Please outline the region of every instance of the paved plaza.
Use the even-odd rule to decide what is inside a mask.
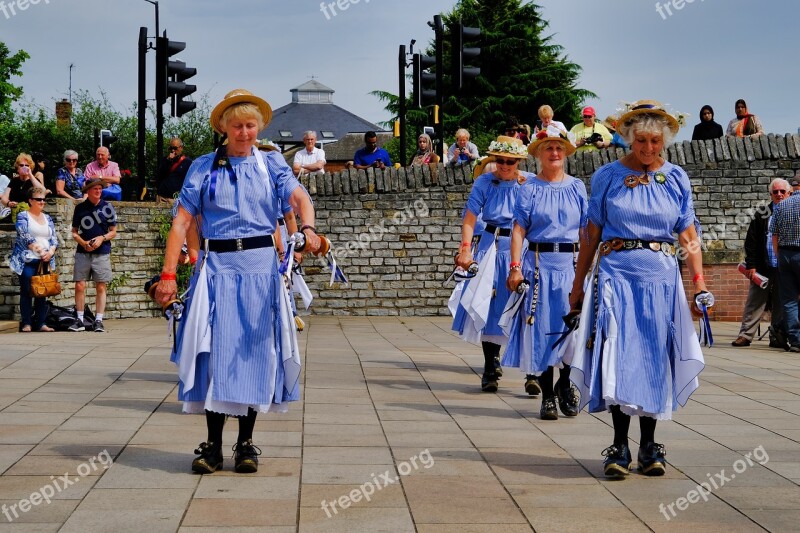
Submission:
[[[659,423],[655,437],[667,447],[668,470],[664,478],[650,478],[634,473],[621,482],[603,479],[601,451],[611,443],[610,415],[604,413],[554,421],[539,421],[540,400],[524,395],[523,380],[516,369],[506,369],[497,395],[478,390],[483,355],[451,334],[447,317],[368,318],[313,316],[299,339],[304,354],[303,401],[291,404],[289,413],[260,416],[253,439],[263,452],[258,474],[234,474],[230,450],[236,436],[236,421],[226,424],[224,470],[204,477],[190,473],[194,447],[207,438],[203,416],[181,414],[165,321],[156,319],[108,320],[108,333],[7,333],[0,336],[0,532],[199,532],[203,531],[314,532],[446,532],[703,531],[797,531],[800,517],[800,355],[769,349],[763,340],[746,349],[730,347],[739,324],[714,323],[716,346],[707,350],[701,386],[674,421]],[[639,438],[636,421],[631,426],[632,442]]]

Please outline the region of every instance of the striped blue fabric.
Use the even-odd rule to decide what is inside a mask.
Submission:
[[[645,415],[662,419],[669,418],[678,405],[676,395],[686,389],[699,370],[691,374],[678,368],[702,369],[702,356],[686,355],[694,351],[676,341],[676,325],[691,319],[688,306],[675,304],[683,288],[676,258],[648,250],[633,250],[612,253],[601,257],[598,280],[599,301],[596,319],[597,332],[590,367],[579,369],[578,375],[586,374],[589,387],[589,409],[598,412],[616,403],[628,414]],[[615,237],[674,242],[673,232],[682,232],[695,222],[689,178],[679,167],[666,163],[660,170],[666,177],[665,183],[658,183],[651,174],[651,184],[628,188],[623,180],[633,172],[617,161],[600,168],[592,178],[592,195],[589,201],[589,219],[602,229],[603,240]]]
[[[574,279],[573,255],[568,253],[550,252],[539,254],[539,292],[533,324],[528,324],[534,290],[529,290],[515,319],[503,359],[503,366],[519,367],[523,373],[539,375],[550,366],[557,366],[561,364],[567,344],[563,343],[554,351],[552,346],[559,335],[547,335],[566,329],[562,317],[570,311],[568,299]],[[578,242],[580,229],[586,225],[588,204],[586,189],[582,181],[568,175],[560,183],[548,183],[537,178],[529,179],[519,193],[514,212],[514,219],[526,232],[526,239],[530,242]],[[522,271],[524,278],[534,283],[535,253],[529,251],[524,257]]]
[[[299,399],[299,386],[286,391],[280,349],[281,331],[278,321],[279,299],[282,281],[278,273],[275,247],[224,253],[209,253],[206,263],[210,301],[211,353],[197,354],[195,385],[189,392],[179,387],[179,399],[188,402],[203,402],[209,400],[259,407]],[[259,171],[254,157],[230,158],[238,180],[232,182],[224,169],[219,172],[215,202],[210,200],[208,194],[208,180],[213,154],[200,157],[192,165],[180,195],[180,205],[193,215],[202,215],[202,232],[204,237],[212,239],[228,239],[270,234],[274,231],[279,211],[279,198],[287,205],[292,192],[299,184],[280,154],[270,152],[264,154],[271,177],[270,181]],[[183,330],[178,333],[178,344],[182,341]],[[191,289],[187,303],[191,307]]]
[[[514,207],[521,185],[515,180],[509,181],[497,180],[491,172],[478,177],[474,184],[467,202],[466,209],[476,215],[480,215],[485,223],[504,228],[511,228]],[[506,285],[510,261],[510,237],[497,237],[497,252],[494,282],[495,295],[491,302],[487,323],[482,332],[486,336],[506,338],[498,323],[510,295]],[[474,258],[479,263],[488,249],[495,241],[492,235],[484,231],[481,235],[481,239]],[[459,304],[452,326],[453,330],[463,334],[466,315],[464,308]],[[533,178],[533,174],[523,172],[527,179]]]

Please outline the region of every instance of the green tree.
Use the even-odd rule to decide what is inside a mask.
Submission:
[[[9,82],[12,76],[21,76],[21,66],[30,56],[23,50],[19,50],[15,55],[10,55],[10,51],[4,42],[0,42],[0,120],[7,120],[11,115],[11,104],[19,98],[20,98],[23,92],[21,87],[17,87]]]
[[[581,104],[587,99],[596,96],[593,92],[578,87],[581,66],[569,61],[562,46],[556,44],[547,32],[549,23],[541,17],[541,7],[528,0],[458,0],[452,11],[442,15],[445,28],[443,44],[443,79],[444,93],[442,114],[446,142],[452,142],[456,129],[463,127],[470,131],[472,140],[483,153],[490,141],[503,132],[510,117],[515,117],[532,127],[538,119],[537,111],[542,104],[549,104],[554,110],[556,119],[570,125],[579,121]],[[476,78],[466,81],[460,94],[454,94],[451,76],[452,50],[450,29],[460,21],[465,26],[481,28],[481,35],[477,38],[469,40],[469,46],[481,47],[481,54],[471,66],[481,67],[481,74]],[[415,150],[417,136],[425,125],[433,125],[426,110],[415,109],[409,97],[407,104],[407,128],[413,141],[409,143],[409,155]],[[386,109],[394,117],[398,116],[399,101],[396,95],[377,91],[372,94],[387,102]],[[425,54],[433,56],[435,52],[432,38]]]

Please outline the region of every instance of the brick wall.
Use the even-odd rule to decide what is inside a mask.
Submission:
[[[312,259],[306,261],[307,280],[316,297],[311,312],[318,314],[363,315],[446,315],[452,285],[441,285],[452,269],[452,258],[460,240],[460,217],[473,180],[470,173],[462,169],[422,167],[379,170],[349,170],[303,180],[315,200],[318,230],[332,238],[340,264],[352,281],[350,288],[328,287],[329,274]],[[749,221],[748,210],[768,199],[767,186],[774,177],[791,178],[800,166],[800,135],[769,135],[754,139],[724,139],[677,143],[669,148],[667,158],[683,167],[691,177],[697,214],[704,228],[706,278],[718,301],[713,313],[717,320],[739,320],[749,282],[736,271]],[[162,250],[157,240],[156,216],[166,213],[166,209],[150,203],[115,203],[120,223],[112,255],[115,275],[127,275],[109,298],[107,314],[111,317],[157,316],[158,311],[142,291],[142,284],[156,273]],[[74,244],[69,235],[72,207],[67,200],[52,201],[46,209],[57,222],[66,253],[59,254],[59,268],[65,292],[54,300],[57,304],[72,305],[71,273]],[[568,159],[567,172],[586,181],[597,168],[624,155],[622,149],[576,154]],[[18,315],[16,275],[0,276],[0,319]],[[7,256],[13,244],[14,231],[0,232],[0,255]],[[87,300],[93,304],[93,291]],[[522,167],[535,163],[529,159]]]

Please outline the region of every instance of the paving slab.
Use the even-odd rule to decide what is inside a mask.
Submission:
[[[454,336],[445,317],[351,317],[311,316],[300,338],[303,359],[302,398],[286,412],[259,416],[253,437],[262,452],[257,474],[235,474],[229,447],[236,440],[237,424],[231,420],[224,429],[225,456],[221,471],[203,477],[190,472],[194,448],[207,437],[203,416],[182,414],[164,323],[157,319],[107,320],[108,334],[21,334],[8,327],[0,357],[0,501],[12,518],[0,513],[0,532],[162,531],[188,533],[228,531],[282,533],[376,531],[434,533],[468,533],[500,528],[505,533],[583,531],[637,532],[642,531],[796,531],[800,510],[800,357],[757,342],[747,348],[731,348],[739,324],[714,323],[716,346],[704,349],[707,367],[700,377],[701,387],[671,421],[659,422],[656,435],[667,447],[668,473],[662,478],[649,478],[633,472],[622,482],[603,479],[601,450],[610,444],[613,433],[609,413],[581,413],[577,418],[543,422],[538,415],[540,400],[524,394],[522,374],[508,368],[495,395],[480,392],[481,351]],[[53,489],[51,502],[22,503]],[[637,450],[638,432],[632,423],[631,448]],[[703,499],[697,487],[709,487]]]

